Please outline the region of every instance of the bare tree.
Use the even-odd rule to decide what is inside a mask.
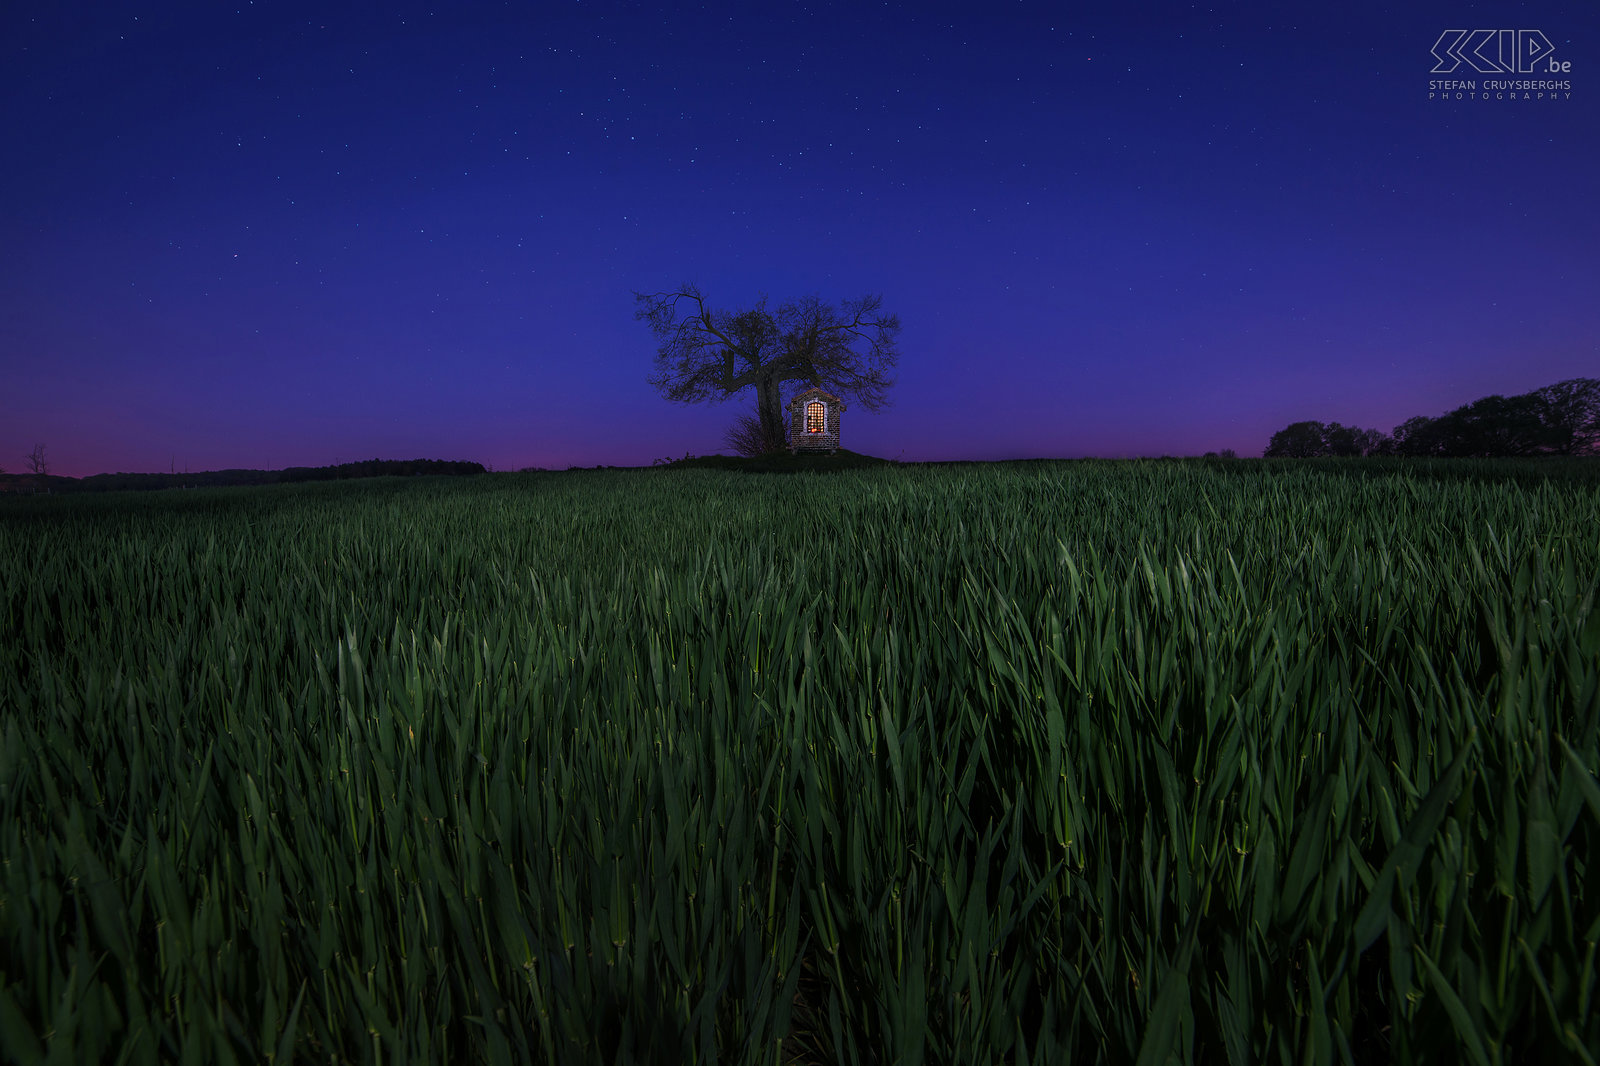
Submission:
[[[647,323],[659,342],[651,383],[674,402],[721,402],[751,387],[756,390],[757,437],[737,424],[729,433],[758,442],[763,451],[782,448],[787,438],[783,408],[784,388],[789,382],[824,387],[873,411],[885,406],[897,358],[898,317],[883,313],[881,296],[866,296],[831,306],[812,296],[769,310],[765,296],[746,311],[722,311],[711,308],[695,285],[686,285],[676,291],[635,295],[636,318]]]
[[[48,474],[48,462],[46,456],[46,449],[44,443],[37,443],[32,450],[25,458],[33,475],[43,476]]]
[[[764,434],[761,420],[751,415],[740,415],[726,432],[723,439],[725,444],[742,456],[753,457],[780,450],[785,446],[786,442],[782,437],[770,439]]]

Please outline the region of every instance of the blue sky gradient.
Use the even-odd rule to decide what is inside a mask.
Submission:
[[[754,396],[715,406],[669,405],[648,386],[653,338],[633,317],[632,292],[695,283],[720,307],[815,294],[831,301],[877,291],[904,322],[898,380],[888,410],[845,412],[845,446],[902,460],[1193,454],[1225,448],[1256,455],[1284,424],[1313,417],[1387,430],[1407,418],[1600,370],[1600,11],[1592,4],[1344,3],[1285,16],[1282,5],[708,4],[696,9],[568,1],[355,13],[290,4],[10,7],[0,21],[0,334],[0,465],[15,471],[34,442],[47,442],[55,473],[314,465],[372,457],[474,459],[497,467],[646,464],[660,456],[711,452]],[[1447,28],[1540,28],[1570,72],[1515,75],[1569,82],[1553,99],[1428,99],[1434,44]]]

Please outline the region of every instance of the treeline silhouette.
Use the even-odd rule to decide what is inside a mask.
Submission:
[[[372,459],[320,467],[293,467],[277,470],[231,469],[199,472],[97,474],[78,479],[53,476],[48,477],[50,492],[146,490],[186,487],[209,487],[325,481],[386,476],[405,476],[469,475],[485,473],[485,467],[478,462],[419,459],[407,460]]]
[[[1418,416],[1403,422],[1391,434],[1333,422],[1306,421],[1294,423],[1274,434],[1263,456],[1304,458],[1330,456],[1501,457],[1600,455],[1600,379],[1575,378],[1511,397],[1490,394],[1437,417]]]

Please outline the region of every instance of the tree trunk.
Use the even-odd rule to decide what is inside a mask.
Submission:
[[[770,451],[780,450],[787,445],[781,401],[781,383],[775,374],[763,377],[758,384],[758,414],[766,449]]]

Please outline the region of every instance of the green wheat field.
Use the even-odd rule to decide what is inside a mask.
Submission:
[[[699,469],[614,470],[0,500],[0,1058],[7,1062],[1432,1063],[1595,1062],[1600,891],[1600,483],[1591,464],[1234,460],[915,466],[780,476]]]

